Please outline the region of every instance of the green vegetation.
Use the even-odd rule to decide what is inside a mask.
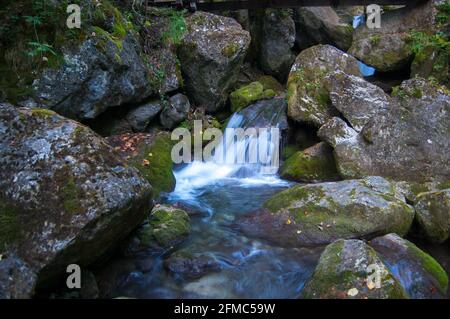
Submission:
[[[19,240],[20,236],[20,225],[18,216],[16,210],[10,206],[3,202],[3,200],[0,200],[0,253],[4,251],[10,245]]]
[[[261,83],[257,82],[253,82],[242,87],[235,91],[230,94],[231,110],[234,112],[236,112],[259,100],[273,97],[276,95],[273,89],[265,89]]]
[[[178,243],[190,233],[190,219],[186,212],[182,210],[164,206],[159,206],[153,210],[146,225],[140,230],[138,236],[142,245],[150,247],[154,246],[156,244],[161,247],[166,248]]]
[[[66,212],[71,213],[75,213],[80,210],[79,201],[79,192],[73,176],[68,176],[68,178],[66,184],[62,187],[61,192],[61,198],[63,202],[63,207]]]
[[[408,241],[407,242],[408,247],[420,261],[423,268],[435,278],[439,284],[441,291],[445,293],[448,287],[448,276],[445,271],[442,267],[436,260],[412,243]]]

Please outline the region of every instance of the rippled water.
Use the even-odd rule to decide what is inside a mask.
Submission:
[[[167,203],[184,203],[201,210],[204,214],[191,218],[192,232],[188,239],[175,250],[195,254],[206,254],[219,262],[221,270],[195,279],[186,279],[168,272],[163,266],[163,262],[173,251],[158,257],[152,257],[152,264],[146,272],[136,271],[130,274],[125,283],[115,294],[125,296],[143,298],[295,298],[312,272],[322,249],[289,249],[277,247],[244,236],[233,229],[232,222],[236,216],[260,207],[265,200],[288,186],[287,182],[280,180],[274,176],[263,176],[248,178],[240,178],[226,177],[227,167],[221,168],[209,163],[196,163],[176,173],[177,189],[166,198]],[[209,169],[217,172],[218,179],[213,180],[204,179]]]

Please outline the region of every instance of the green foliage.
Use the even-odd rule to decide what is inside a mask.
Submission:
[[[162,36],[164,43],[171,43],[175,45],[179,44],[183,36],[186,31],[186,22],[184,16],[185,11],[171,10],[167,12],[169,12],[169,23],[167,29]]]

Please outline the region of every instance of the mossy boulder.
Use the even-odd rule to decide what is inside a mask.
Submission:
[[[298,185],[277,194],[263,204],[263,208],[237,218],[235,222],[237,228],[249,236],[264,239],[277,244],[288,247],[298,247],[332,243],[336,239],[362,238],[372,238],[376,236],[391,233],[396,233],[402,236],[407,234],[414,219],[414,209],[406,203],[404,198],[397,190],[394,184],[380,177],[370,177],[365,179],[302,185]]]
[[[394,180],[420,183],[431,182],[446,182],[450,180],[450,145],[448,141],[448,124],[450,120],[450,91],[444,87],[420,78],[404,81],[393,93],[393,98],[388,99],[388,103],[380,108],[378,99],[366,99],[364,109],[372,107],[379,110],[378,114],[370,118],[359,132],[337,117],[333,118],[320,128],[318,134],[321,139],[331,145],[334,149],[334,154],[340,175],[344,178],[360,178],[366,176],[383,176]]]
[[[434,7],[434,1],[427,1],[417,6],[406,6],[404,8],[388,11],[381,15],[381,28],[369,28],[365,25],[358,28],[354,32],[352,45],[348,52],[366,64],[372,66],[381,72],[389,72],[399,70],[409,66],[414,56],[412,48],[410,34],[412,30],[430,32],[435,29],[435,18],[436,10]]]
[[[263,85],[259,82],[254,82],[242,87],[235,91],[230,94],[231,111],[236,112],[257,101],[261,99],[266,99],[271,98],[275,96],[275,92],[271,89],[265,89]]]
[[[360,76],[358,64],[356,59],[344,52],[329,45],[317,45],[301,52],[297,57],[288,77],[287,88],[288,110],[288,116],[292,119],[298,122],[305,122],[317,126],[323,125],[328,120],[338,114],[337,110],[332,106],[326,81],[325,80],[326,76],[338,70],[351,75]]]
[[[321,142],[305,150],[296,152],[286,160],[286,161],[280,169],[280,176],[285,179],[300,182],[316,182],[331,181],[339,179],[339,175],[336,168],[332,152],[332,148],[325,143]]]
[[[157,205],[152,211],[148,218],[148,220],[137,232],[137,237],[139,240],[139,245],[140,249],[161,250],[165,250],[182,242],[190,233],[190,219],[187,213],[183,210],[163,205]]]
[[[157,131],[154,133],[147,133],[125,134],[113,136],[107,138],[108,143],[132,166],[136,167],[147,180],[152,184],[155,197],[158,197],[161,192],[171,192],[175,187],[176,181],[173,172],[173,162],[171,158],[171,152],[173,143],[168,132]]]
[[[233,19],[199,11],[186,18],[186,31],[178,48],[178,56],[180,60],[186,91],[194,103],[198,106],[205,107],[209,113],[217,111],[225,106],[228,96],[234,85],[250,43],[250,35]]]
[[[416,299],[420,299],[445,298],[448,286],[448,277],[445,271],[436,260],[413,244],[407,240],[402,238],[395,234],[389,234],[382,237],[375,238],[369,242],[369,245],[375,249],[385,264],[391,271],[393,275],[401,284],[410,297]]]
[[[16,255],[35,275],[34,282],[45,283],[64,273],[67,265],[74,263],[84,266],[110,255],[112,250],[143,220],[151,205],[152,190],[150,185],[137,170],[126,165],[108,144],[99,136],[85,126],[62,117],[51,111],[15,107],[9,104],[0,104],[0,183],[0,255],[8,256],[13,250]],[[18,276],[17,281],[24,280]]]
[[[374,249],[370,247],[361,240],[339,240],[326,247],[312,276],[305,286],[301,293],[301,298],[312,299],[406,299],[408,296],[401,285],[377,255]],[[378,283],[370,280],[375,268],[380,277]]]
[[[420,193],[417,197],[417,201],[414,206],[416,211],[416,219],[421,230],[427,239],[435,243],[444,243],[450,236],[450,189]]]

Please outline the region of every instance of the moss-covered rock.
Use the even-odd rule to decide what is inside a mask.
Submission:
[[[381,72],[389,72],[399,70],[408,66],[412,61],[414,54],[410,39],[410,33],[412,30],[429,32],[435,28],[435,20],[436,10],[434,7],[434,1],[427,1],[415,7],[406,7],[399,9],[386,12],[382,15],[382,22],[380,28],[370,28],[366,26],[362,26],[356,29],[354,33],[352,45],[348,52],[368,65],[372,66]]]
[[[154,133],[147,133],[125,134],[110,137],[106,139],[121,155],[129,164],[137,168],[146,179],[150,182],[153,187],[155,197],[159,196],[160,192],[171,192],[175,187],[176,181],[173,172],[173,162],[171,158],[171,152],[173,144],[169,134],[165,132],[158,132]]]
[[[228,96],[234,85],[250,43],[250,35],[233,19],[199,11],[185,18],[187,31],[182,38],[178,51],[178,55],[185,81],[185,88],[189,96],[196,105],[204,107],[210,112],[217,111],[225,106]]]
[[[435,243],[444,243],[450,236],[450,189],[422,193],[417,196],[417,201],[414,206],[416,211],[416,219],[420,228],[428,240]]]
[[[359,240],[339,240],[327,246],[320,258],[319,263],[310,279],[306,284],[301,293],[301,297],[305,298],[322,299],[404,299],[408,296],[401,285],[376,254],[375,250]],[[379,275],[379,282],[375,282],[373,274],[375,270]]]
[[[381,176],[390,178],[394,180],[420,183],[431,182],[446,182],[450,180],[450,145],[448,141],[448,124],[450,120],[450,91],[443,86],[438,85],[434,82],[419,78],[404,81],[394,93],[394,98],[389,98],[378,114],[369,119],[359,133],[339,117],[333,118],[319,129],[318,136],[334,147],[334,155],[340,175],[344,178],[360,178],[366,176]],[[365,108],[377,108],[380,101],[367,99]]]
[[[314,182],[331,181],[339,179],[339,175],[336,168],[332,152],[332,148],[326,144],[322,142],[303,151],[296,152],[286,160],[286,161],[280,169],[280,176],[285,179],[300,182]]]
[[[190,233],[190,220],[188,215],[185,211],[168,206],[158,205],[152,211],[148,219],[148,223],[144,224],[137,232],[137,237],[140,242],[139,246],[142,248],[149,249],[164,250],[182,242]]]
[[[445,297],[448,286],[448,277],[445,271],[436,260],[413,244],[407,240],[402,238],[395,234],[389,234],[384,236],[373,239],[369,243],[378,253],[386,265],[392,272],[393,276],[400,282],[410,297],[415,299],[420,298],[441,298]]]
[[[277,194],[263,204],[263,208],[240,217],[236,218],[236,226],[247,235],[268,240],[283,246],[294,247],[323,244],[327,244],[337,239],[360,238],[369,238],[393,232],[402,236],[408,233],[414,217],[414,209],[406,203],[404,197],[399,193],[394,184],[380,177],[371,177],[361,180],[349,180],[316,184],[298,185]]]
[[[22,108],[0,103],[0,130],[2,137],[0,141],[0,255],[9,256],[13,251],[18,259],[14,263],[21,264],[25,275],[27,268],[36,275],[27,279],[18,275],[15,287],[24,287],[33,288],[37,281],[44,284],[65,272],[67,265],[74,263],[84,266],[110,255],[112,250],[137,226],[141,223],[151,206],[152,187],[137,170],[127,165],[102,138],[85,126],[62,117],[53,112],[34,109]],[[4,269],[17,276],[14,272],[0,266],[0,276],[10,276],[1,273]],[[1,291],[0,295],[12,293],[11,291]],[[31,289],[27,294],[32,295]]]
[[[271,98],[275,96],[275,92],[271,89],[265,89],[261,83],[257,82],[253,82],[238,89],[230,94],[231,111],[236,112],[257,101],[261,99],[266,99]]]
[[[329,93],[325,80],[326,76],[338,70],[351,75],[360,76],[357,60],[344,52],[337,49],[329,45],[317,45],[301,52],[296,59],[288,78],[287,87],[288,109],[288,116],[294,120],[300,122],[306,122],[318,126],[322,125],[328,120],[338,113],[331,104]]]

